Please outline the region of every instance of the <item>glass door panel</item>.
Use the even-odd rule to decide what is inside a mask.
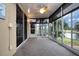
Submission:
[[[72,23],[73,32],[72,34],[73,36],[72,35],[73,43],[73,48],[77,49],[78,51],[79,49],[79,9],[73,12],[72,13],[72,21],[73,25]]]
[[[61,43],[62,39],[62,19],[60,19],[62,18],[58,19],[58,24],[57,28],[59,29],[57,29],[58,33],[57,41]]]
[[[71,46],[71,28],[72,30],[71,25],[71,14],[72,13],[68,14],[63,17],[64,24],[64,28],[63,31],[64,29],[63,37],[64,35],[63,42],[64,44],[68,46]]]

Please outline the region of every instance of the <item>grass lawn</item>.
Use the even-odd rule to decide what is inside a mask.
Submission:
[[[64,36],[63,43],[67,45],[71,45],[71,39],[65,37]],[[79,46],[79,41],[75,39],[73,41],[73,45],[75,46]],[[61,38],[59,37],[58,36],[57,41],[61,43]]]
[[[64,37],[63,42],[65,43],[63,44],[71,45],[71,39]]]
[[[71,33],[71,30],[64,30],[64,32]],[[73,30],[73,33],[79,34],[79,31],[77,31]]]

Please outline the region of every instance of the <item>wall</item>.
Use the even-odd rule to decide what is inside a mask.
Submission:
[[[4,56],[9,55],[13,55],[15,53],[16,49],[16,4],[5,4],[6,8],[6,13],[5,20],[0,21],[0,55],[6,55]],[[12,28],[10,30],[8,26],[10,25],[11,23]]]
[[[27,19],[27,40],[30,36],[30,21],[29,20],[31,19]]]

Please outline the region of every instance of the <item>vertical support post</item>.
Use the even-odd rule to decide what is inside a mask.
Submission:
[[[42,35],[42,23],[41,25],[41,37]]]
[[[64,35],[63,37],[64,31],[63,32],[64,28],[64,21],[62,16],[61,18],[62,22],[62,37],[61,42],[63,45],[63,41]],[[61,6],[61,16],[63,15],[63,11]]]
[[[49,36],[49,20],[48,22],[48,38]]]
[[[43,24],[41,24],[42,30],[41,28],[41,33],[43,37]]]
[[[56,32],[57,30],[56,35],[56,41],[58,37],[58,20],[56,20]]]
[[[54,21],[53,23],[53,39],[55,34],[54,29]]]
[[[25,28],[24,23],[25,25],[24,18],[24,12],[23,14],[23,42],[25,38],[25,32],[24,34],[25,30],[24,31]]]
[[[39,34],[41,37],[41,24],[39,24]]]
[[[45,37],[46,35],[46,23],[45,25]]]
[[[41,26],[40,25],[41,29],[41,37],[42,35],[42,24],[40,24]]]
[[[42,25],[42,37],[43,35],[43,23]]]
[[[73,48],[73,27],[72,29],[73,24],[72,17],[72,12],[71,14],[71,48]]]

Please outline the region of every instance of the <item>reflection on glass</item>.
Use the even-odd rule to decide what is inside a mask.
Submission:
[[[49,23],[49,36],[53,35],[52,34],[52,23]]]
[[[71,46],[71,14],[72,13],[68,14],[67,15],[63,17],[64,23],[64,30],[63,28],[64,32],[63,37],[64,35],[63,43],[69,46]]]
[[[51,37],[54,38],[54,22],[52,22],[51,25],[51,32],[50,30],[51,33]]]
[[[72,17],[73,19],[72,20],[73,24],[72,29],[73,27],[73,34],[72,39],[73,37],[73,48],[77,49],[78,51],[79,49],[79,9],[77,10],[72,13]]]
[[[35,28],[37,36],[48,36],[48,24],[35,24]]]
[[[58,20],[58,27],[57,25],[58,30],[58,34],[57,41],[61,43],[62,39],[62,22],[61,18],[59,19]]]
[[[37,36],[39,36],[39,24],[35,24],[35,28]]]
[[[54,29],[55,35],[54,36],[57,40],[57,21],[55,21],[54,24]]]
[[[42,36],[48,36],[48,24],[42,24],[41,28],[42,26],[41,32]]]
[[[70,13],[64,16],[62,16],[63,17],[58,19],[52,23],[53,25],[52,25],[52,29],[51,29],[52,31],[51,32],[53,32],[51,35],[53,35],[54,34],[54,37],[56,39],[57,42],[62,43],[63,42],[66,45],[71,47],[72,46],[74,49],[79,50],[79,9],[77,9],[76,11]],[[55,33],[55,34],[54,33]],[[72,44],[72,45],[71,45]]]

